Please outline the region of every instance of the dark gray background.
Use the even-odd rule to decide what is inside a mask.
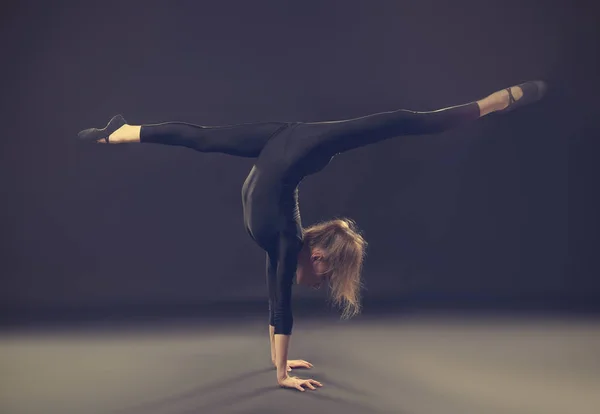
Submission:
[[[598,19],[591,1],[376,1],[343,1],[191,2],[9,2],[2,5],[1,181],[2,195],[2,240],[0,305],[10,317],[35,310],[197,305],[211,301],[255,301],[266,307],[264,256],[247,235],[242,224],[240,189],[253,160],[154,145],[88,146],[75,143],[76,131],[92,126],[102,127],[113,114],[121,113],[133,124],[180,120],[209,126],[269,120],[310,121],[346,118],[400,108],[430,110],[478,99],[496,90],[530,79],[546,79],[553,88],[545,102],[508,115],[489,117],[444,135],[400,138],[338,156],[325,171],[306,179],[299,191],[304,225],[335,216],[354,217],[370,243],[365,270],[365,303],[411,303],[415,306],[490,304],[518,307],[536,303],[548,308],[592,308],[600,296],[596,255],[598,243],[595,148],[598,135]],[[294,289],[298,298],[322,297],[326,294]]]

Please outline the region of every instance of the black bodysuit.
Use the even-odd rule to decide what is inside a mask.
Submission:
[[[140,142],[184,146],[203,152],[218,152],[257,159],[242,188],[242,197],[245,225],[248,233],[267,254],[267,281],[269,296],[270,323],[275,329],[275,333],[290,335],[292,331],[293,319],[291,308],[291,294],[293,281],[296,271],[298,254],[302,248],[303,232],[298,202],[298,186],[302,179],[323,169],[336,154],[397,136],[436,133],[479,117],[479,106],[475,102],[431,112],[419,112],[400,110],[340,121],[307,123],[299,122],[270,122],[211,127],[175,122],[142,126]]]

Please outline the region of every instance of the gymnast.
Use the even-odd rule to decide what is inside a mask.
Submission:
[[[292,368],[311,368],[312,364],[303,360],[288,360],[288,352],[293,323],[291,296],[293,282],[317,289],[326,284],[329,288],[331,301],[340,308],[344,320],[360,313],[361,272],[367,244],[353,220],[343,218],[322,222],[303,229],[298,202],[298,187],[303,178],[323,170],[334,156],[353,149],[401,136],[440,133],[492,113],[504,113],[539,100],[545,94],[546,84],[542,81],[530,81],[495,92],[480,100],[433,111],[420,112],[401,109],[352,119],[323,122],[267,122],[222,126],[202,126],[181,122],[170,122],[155,124],[129,125],[121,115],[114,116],[103,129],[91,128],[78,132],[78,139],[88,142],[110,144],[133,143],[148,143],[187,147],[202,152],[215,152],[256,159],[254,164],[242,187],[242,198],[244,222],[247,233],[266,253],[266,273],[269,303],[269,330],[272,363],[276,368],[278,385],[285,388],[306,389],[314,390],[324,384],[312,379],[302,379],[288,374]]]

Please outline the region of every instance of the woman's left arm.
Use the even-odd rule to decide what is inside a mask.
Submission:
[[[313,390],[315,386],[323,386],[319,382],[311,379],[307,380],[288,376],[288,371],[293,367],[311,368],[312,364],[304,360],[288,361],[288,354],[293,324],[293,319],[291,307],[291,290],[298,263],[298,255],[302,247],[302,242],[294,235],[284,234],[280,235],[278,246],[277,264],[276,271],[270,273],[269,282],[269,290],[271,294],[270,302],[272,307],[273,328],[275,348],[275,361],[277,369],[277,381],[281,387],[294,388],[304,391],[303,386]]]
[[[298,262],[298,254],[301,249],[302,245],[295,235],[290,235],[282,233],[279,238],[277,260],[277,265],[275,271],[271,273],[269,290],[272,296],[270,299],[272,307],[275,360],[278,381],[287,377],[287,362],[289,347],[293,325],[293,318],[291,306],[291,297],[293,280],[295,275]]]

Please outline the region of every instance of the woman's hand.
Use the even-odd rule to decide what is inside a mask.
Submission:
[[[303,360],[288,360],[287,363],[287,367],[286,371],[289,372],[294,368],[304,368],[309,369],[313,367],[313,366],[310,362]],[[277,366],[276,362],[274,359],[272,362],[274,367],[276,368]]]
[[[313,367],[313,366],[310,362],[303,360],[288,360],[287,363],[287,370],[288,372],[292,370],[294,368],[304,368],[309,369]]]
[[[303,392],[306,390],[302,387],[307,387],[312,390],[316,390],[315,386],[322,387],[321,383],[315,380],[311,379],[303,379],[296,377],[285,376],[287,377],[283,379],[278,379],[278,382],[281,387],[288,388],[294,388]]]

